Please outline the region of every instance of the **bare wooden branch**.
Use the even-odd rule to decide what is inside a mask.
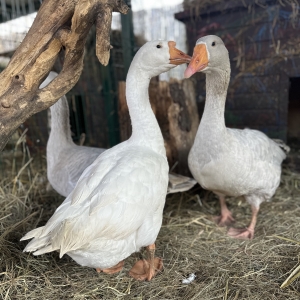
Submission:
[[[128,12],[128,6],[124,2],[119,0],[113,1],[107,1],[107,4],[103,6],[103,7],[100,11],[97,16],[96,25],[96,54],[99,60],[103,65],[107,65],[109,60],[109,52],[112,47],[110,44],[110,31],[112,16],[112,11],[117,10],[125,14]]]
[[[96,22],[96,54],[99,60],[103,65],[107,65],[109,60],[110,53],[110,49],[113,47],[110,44],[110,32],[106,29],[110,28],[111,24],[112,16],[112,10],[109,6],[106,10],[103,10],[98,14]]]
[[[45,109],[53,104],[73,87],[79,79],[83,66],[84,47],[89,30],[96,22],[97,30],[97,56],[100,62],[107,66],[109,58],[111,17],[112,11],[127,12],[128,8],[123,0],[44,0],[33,24],[25,38],[14,54],[6,69],[0,75],[0,150],[2,150],[10,136],[22,122],[35,113]],[[39,91],[39,86],[50,71],[62,47],[65,52],[63,68],[59,75],[46,87]]]

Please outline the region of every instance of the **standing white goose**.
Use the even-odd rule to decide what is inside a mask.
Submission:
[[[64,96],[50,107],[51,113],[51,129],[47,145],[47,176],[50,183],[55,190],[64,197],[68,196],[74,188],[79,178],[85,169],[95,161],[95,159],[106,149],[81,146],[76,145],[72,140],[69,119],[69,109],[66,97]],[[39,88],[42,88],[50,83],[58,74],[54,72],[51,72]]]
[[[202,72],[206,74],[206,101],[204,111],[193,146],[189,154],[188,161],[189,167],[194,177],[204,188],[212,191],[219,196],[221,207],[220,225],[228,225],[234,221],[226,205],[225,196],[244,196],[246,200],[252,207],[252,219],[248,228],[238,229],[230,227],[228,234],[234,238],[253,239],[259,208],[261,203],[270,199],[274,194],[280,182],[281,170],[281,164],[286,156],[281,147],[288,151],[290,149],[282,143],[278,144],[260,131],[247,129],[242,130],[226,128],[224,114],[227,90],[230,79],[230,64],[228,52],[223,42],[219,37],[211,35],[200,38],[196,43],[192,59],[184,74],[187,79],[196,72]]]
[[[85,170],[77,183],[75,188],[53,215],[45,226],[33,230],[25,235],[22,240],[34,238],[26,247],[24,251],[33,252],[38,255],[56,250],[60,250],[60,257],[66,254],[73,258],[80,265],[96,268],[107,273],[115,273],[122,269],[124,259],[141,248],[146,246],[149,254],[149,260],[139,260],[130,271],[130,275],[139,280],[150,280],[162,266],[162,259],[154,258],[155,242],[162,223],[162,213],[166,197],[168,181],[168,166],[163,138],[149,102],[148,88],[151,77],[156,76],[178,65],[189,61],[190,57],[175,48],[175,42],[153,41],[145,44],[136,54],[131,64],[126,80],[127,84],[126,95],[132,123],[132,135],[130,139],[104,152]]]

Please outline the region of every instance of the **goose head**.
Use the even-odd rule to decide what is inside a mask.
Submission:
[[[198,72],[209,73],[220,70],[226,71],[230,70],[230,64],[228,51],[223,42],[222,39],[217,36],[213,35],[209,35],[198,39],[194,48],[193,55],[188,67],[185,71],[184,75],[185,79],[191,77],[194,73]]]
[[[177,49],[175,41],[169,41],[157,40],[148,42],[141,47],[135,56],[132,63],[134,66],[138,66],[139,69],[147,74],[147,76],[152,77],[157,76],[164,72],[166,72],[178,65],[185,63],[190,63],[191,57],[183,52]]]

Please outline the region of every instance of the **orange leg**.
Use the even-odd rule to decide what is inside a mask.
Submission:
[[[254,230],[256,225],[258,212],[259,210],[259,206],[258,208],[252,205],[251,207],[252,209],[252,218],[248,228],[230,228],[228,231],[228,235],[234,238],[243,239],[253,239],[254,235]]]
[[[225,197],[223,195],[219,195],[218,194],[220,203],[221,211],[221,216],[218,216],[214,218],[215,222],[220,226],[227,226],[235,222],[234,217],[233,219],[232,215],[227,206],[226,203]]]
[[[104,269],[96,268],[96,270],[99,274],[101,271],[107,274],[113,274],[121,271],[124,265],[124,261],[119,262],[116,266],[106,269]]]
[[[148,259],[139,260],[132,268],[129,272],[129,275],[134,278],[138,280],[146,280],[150,281],[157,273],[163,269],[163,264],[162,259],[158,257],[154,257],[155,251],[155,244],[154,244],[147,246]]]

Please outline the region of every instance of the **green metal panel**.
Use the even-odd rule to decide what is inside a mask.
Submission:
[[[73,94],[71,98],[71,102],[69,106],[70,115],[70,119],[71,129],[73,133],[72,139],[77,143],[80,139],[82,132],[86,135],[85,139],[86,143],[88,141],[88,137],[89,135],[87,131],[86,112],[86,108],[85,99],[84,95],[74,94]]]
[[[111,58],[108,67],[101,66],[101,76],[103,88],[103,94],[105,101],[105,111],[107,119],[107,123],[109,139],[110,146],[114,146],[120,142],[119,130],[118,113],[118,103],[117,84],[118,86],[117,78],[117,74],[115,74],[115,67],[114,63]],[[134,55],[134,37],[133,28],[132,13],[131,9],[130,9],[127,15],[121,14],[122,34],[122,52],[124,68],[124,81],[129,68]],[[131,8],[131,0],[127,0],[126,3]]]
[[[112,72],[112,64],[110,59],[109,65],[105,67],[101,65],[100,69],[101,71],[102,91],[105,103],[105,113],[107,120],[107,124],[109,140],[109,146],[112,147],[120,142],[119,132],[118,111],[117,100],[118,102],[117,95],[117,82],[113,79]]]
[[[123,58],[124,64],[125,74],[127,74],[129,68],[134,55],[134,40],[133,23],[133,19],[131,7],[131,0],[127,0],[124,2],[126,2],[130,9],[128,13],[126,15],[122,14],[121,15],[122,35],[122,42]]]

